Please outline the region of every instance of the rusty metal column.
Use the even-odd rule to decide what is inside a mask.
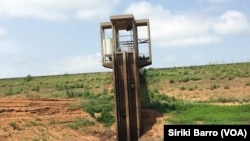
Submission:
[[[127,133],[126,114],[125,98],[124,85],[124,77],[123,73],[124,69],[123,58],[123,54],[121,53],[114,53],[113,56],[114,60],[113,67],[114,71],[113,72],[114,81],[115,99],[115,110],[117,126],[117,140],[120,141],[127,141]]]
[[[133,52],[128,53],[126,52],[120,52],[114,54],[114,71],[115,97],[116,120],[117,122],[117,137],[118,141],[138,141],[138,140],[140,136],[140,110],[139,91],[138,70],[136,62],[135,53]]]
[[[135,20],[133,14],[128,14],[126,15],[118,15],[110,16],[110,22],[101,23],[100,30],[101,28],[101,36],[102,66],[113,69],[113,76],[115,103],[115,110],[117,126],[117,141],[138,141],[141,135],[141,119],[140,94],[139,69],[152,63],[150,39],[149,24],[149,20],[147,19]],[[148,37],[144,38],[145,37],[140,36],[141,39],[138,38],[137,27],[147,27],[148,33],[147,31]],[[148,48],[148,56],[141,56],[138,44],[142,44],[146,43]],[[105,36],[105,30],[110,30],[111,28],[112,32],[107,35],[112,34],[112,39]]]
[[[127,56],[126,52],[122,52],[123,62],[123,68],[124,84],[124,89],[123,89],[125,96],[125,103],[126,115],[125,113],[126,120],[127,134],[126,132],[127,136],[127,140],[129,140],[131,138],[130,135],[130,117],[129,119],[130,115],[129,108],[130,107],[129,104],[129,92],[128,87],[129,83],[128,85],[129,82],[127,81],[129,77],[128,75],[129,75],[127,71],[128,70],[127,67],[128,67],[127,62]]]
[[[140,94],[140,85],[139,70],[137,62],[137,57],[135,53],[133,55],[134,65],[133,70],[134,68],[134,75],[136,76],[135,79],[135,83],[134,81],[135,85],[135,99],[136,103],[135,106],[137,118],[136,121],[137,119],[137,127],[138,139],[141,135],[141,129],[142,131],[141,126],[141,109]]]
[[[136,61],[134,57],[135,52],[127,52],[126,55],[126,60],[127,78],[127,91],[128,89],[127,97],[128,101],[127,105],[128,105],[127,109],[129,114],[127,117],[127,119],[129,122],[128,127],[129,125],[130,139],[132,141],[137,141],[139,137],[139,133],[137,129],[139,128],[137,122],[139,117],[137,111],[138,111],[137,106],[140,101],[136,101],[139,100],[136,98],[138,94],[139,85],[140,84],[136,83],[136,78],[137,80],[138,76],[136,73],[138,71],[135,71],[137,67]]]

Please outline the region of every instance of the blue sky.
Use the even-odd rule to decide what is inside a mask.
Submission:
[[[221,63],[250,62],[250,0],[244,0],[149,0],[147,1],[137,0],[52,0],[0,0],[0,78],[24,77],[28,75],[36,76],[51,75],[69,74],[90,72],[111,71],[113,70],[105,68],[101,65],[100,46],[100,34],[99,23],[109,21],[109,16],[113,15],[128,14],[133,14],[136,19],[149,19],[150,25],[152,44],[152,56],[153,62],[149,67],[157,68],[212,64]]]

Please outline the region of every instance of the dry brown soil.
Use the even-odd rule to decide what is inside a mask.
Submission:
[[[115,129],[115,124],[109,129],[104,128],[101,124],[95,123],[95,125],[87,127],[83,130],[76,130],[72,129],[67,125],[77,120],[82,119],[86,119],[93,120],[90,115],[82,110],[78,109],[74,109],[70,108],[70,103],[76,103],[77,101],[73,99],[44,99],[12,98],[0,98],[0,141],[57,141],[109,141],[116,140]],[[144,134],[140,140],[162,140],[163,134],[163,126],[159,123],[163,123],[163,118],[159,112],[153,110],[147,109],[142,110],[142,114],[144,129]]]
[[[91,118],[88,114],[81,110],[70,110],[69,105],[70,103],[75,102],[75,100],[67,99],[36,99],[14,98],[0,98],[0,121],[1,125],[0,132],[0,141],[14,141],[37,140],[41,140],[58,141],[63,140],[67,141],[94,140],[98,140],[98,138],[94,136],[90,136],[71,129],[65,125],[76,120],[76,119]],[[98,126],[96,126],[97,130],[98,132]]]
[[[187,101],[215,101],[222,102],[223,100],[228,101],[230,101],[223,104],[235,104],[244,103],[244,101],[249,101],[250,99],[250,86],[246,86],[246,82],[250,82],[250,77],[246,77],[248,78],[236,78],[232,80],[208,80],[192,81],[187,83],[177,84],[171,84],[167,83],[164,85],[159,89],[160,93],[163,93],[169,96],[169,97],[173,97]],[[185,90],[181,90],[177,88],[182,86],[183,86],[187,89]],[[211,90],[211,86],[215,86],[216,84],[217,88]],[[191,91],[190,88],[194,88]],[[197,86],[197,88],[193,87]]]

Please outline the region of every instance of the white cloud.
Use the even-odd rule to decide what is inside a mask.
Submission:
[[[175,55],[166,55],[164,58],[165,61],[168,62],[173,62],[177,60],[177,56]]]
[[[231,0],[206,0],[213,3],[222,3],[230,1]]]
[[[2,57],[3,58],[4,56],[15,55],[18,51],[19,53],[19,49],[17,41],[10,39],[7,37],[8,31],[3,28],[0,27],[0,62]]]
[[[29,74],[33,76],[53,75],[57,75],[69,73],[69,74],[80,73],[97,72],[112,71],[112,69],[108,69],[103,67],[101,61],[100,53],[93,54],[85,56],[72,56],[63,58],[59,58],[52,60],[37,58],[32,58],[27,56],[25,57],[20,54],[16,53],[15,55],[3,56],[2,57],[0,53],[0,78],[4,78],[23,77],[27,76]]]
[[[151,36],[153,42],[160,46],[164,47],[183,46],[195,45],[206,44],[216,42],[220,40],[220,38],[214,34],[210,34],[211,26],[211,20],[203,18],[197,15],[191,14],[189,12],[177,14],[172,13],[159,5],[154,5],[150,3],[146,2],[139,2],[137,3],[132,3],[127,9],[124,13],[133,13],[136,19],[143,18],[147,18],[150,20]]]
[[[204,55],[200,54],[198,54],[196,55],[191,58],[192,62],[201,62],[205,59]]]
[[[167,46],[165,45],[172,47],[190,46],[194,45],[209,44],[207,43],[217,42],[221,40],[219,37],[215,36],[206,36],[204,35],[200,37],[193,37],[179,38],[178,40],[178,36],[176,39],[166,40],[162,39],[162,41],[157,45],[163,46]]]
[[[102,65],[101,61],[101,57],[100,53],[95,53],[97,54],[93,54],[85,56],[73,56],[65,58],[60,60],[54,61],[48,66],[47,66],[50,70],[49,69],[50,73],[48,74],[57,74],[72,73],[76,73],[91,72],[95,72],[104,71],[105,69]]]
[[[117,4],[119,0],[101,0],[103,1],[93,0],[95,1],[90,1],[93,3],[89,6],[87,6],[84,8],[79,9],[76,13],[75,16],[77,19],[84,19],[88,21],[94,20],[97,19],[106,19],[106,17],[110,17],[109,16],[112,11],[113,7]]]
[[[245,33],[250,31],[250,24],[247,18],[243,13],[236,11],[230,10],[220,16],[217,23],[214,26],[215,33],[216,32],[220,34],[238,34]]]
[[[0,40],[0,78],[21,77],[23,72],[22,69],[26,67],[27,58],[22,55],[21,52],[20,48],[17,41],[6,38]]]
[[[18,46],[18,43],[16,41],[8,39],[2,39],[4,40],[0,40],[0,50],[1,50],[0,52],[0,56],[10,55],[14,55],[18,53],[20,50]]]
[[[249,29],[250,25],[247,18],[243,13],[236,11],[227,11],[221,15],[215,15],[213,16],[203,15],[194,11],[184,11],[177,13],[170,12],[169,10],[165,9],[160,5],[155,5],[148,2],[134,2],[126,9],[124,13],[133,13],[136,19],[147,18],[150,20],[150,25],[152,42],[157,46],[162,47],[190,46],[196,45],[200,45],[213,43],[221,41],[225,35],[242,33],[250,31]]]
[[[14,55],[10,55],[0,56],[0,78],[20,77],[27,75],[28,71],[30,71],[30,70],[27,66],[27,62],[30,60],[27,60],[27,58],[20,55],[21,54],[18,54]]]
[[[7,35],[7,31],[5,29],[0,27],[0,38],[6,36]]]
[[[86,20],[93,20],[98,18],[102,18],[104,16],[109,14],[114,6],[116,5],[119,0],[104,0],[100,1],[96,0],[45,0],[1,0],[0,3],[0,16],[3,17],[9,17],[11,18],[18,17],[33,18],[42,20],[57,21],[64,21],[70,18],[71,16]]]

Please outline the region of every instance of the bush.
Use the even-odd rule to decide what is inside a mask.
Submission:
[[[39,92],[40,88],[39,86],[34,86],[32,89],[32,91],[36,91]]]
[[[170,78],[169,83],[174,83],[175,82],[172,78],[171,80]]]
[[[23,129],[17,124],[18,123],[13,122],[9,123],[10,127],[11,125],[14,130],[19,130],[19,131]]]
[[[220,87],[221,86],[215,84],[210,86],[210,90],[212,90],[216,89]]]
[[[14,90],[11,88],[10,88],[5,92],[5,96],[13,95],[14,94]]]
[[[28,82],[32,80],[34,78],[30,75],[31,74],[27,75],[24,79],[27,83]]]
[[[185,86],[181,86],[180,85],[179,90],[186,90],[186,87]]]
[[[228,80],[232,80],[236,78],[232,76],[231,75],[228,79]]]
[[[190,80],[188,76],[184,76],[183,78],[178,81],[180,82],[188,82]]]
[[[66,96],[69,98],[74,98],[81,97],[88,98],[92,95],[90,91],[88,90],[83,91],[79,91],[67,90],[66,92]]]
[[[112,116],[110,112],[108,112],[102,111],[100,116],[97,117],[96,120],[101,123],[106,127],[110,127],[115,121],[115,119],[113,115]]]
[[[84,127],[90,126],[95,124],[94,123],[93,121],[89,121],[89,120],[84,118],[81,120],[79,120],[69,124],[68,126],[72,129],[76,130],[81,128]]]
[[[201,80],[201,78],[196,76],[194,76],[190,78],[192,79],[190,80],[196,81]]]
[[[172,98],[172,99],[167,96],[163,94],[159,94],[158,91],[156,94],[154,91],[150,90],[148,93],[148,97],[141,97],[141,107],[144,108],[151,108],[156,110],[162,113],[164,113],[172,110],[176,108],[174,106],[172,102],[173,101],[176,99]]]
[[[226,86],[225,84],[224,89],[229,89],[230,88],[227,84]]]
[[[8,96],[18,94],[20,94],[22,90],[20,89],[16,89],[14,90],[13,88],[9,88],[6,92],[5,90],[4,96]]]
[[[106,127],[110,126],[115,122],[115,118],[113,114],[114,110],[114,95],[112,94],[106,94],[106,91],[104,91],[99,94],[95,95],[93,93],[87,92],[82,93],[81,98],[82,96],[81,104],[81,108],[82,108],[87,112],[94,118],[99,122],[103,124]],[[100,116],[95,116],[95,113],[100,113]]]
[[[250,82],[248,82],[244,85],[249,86],[250,86]]]

